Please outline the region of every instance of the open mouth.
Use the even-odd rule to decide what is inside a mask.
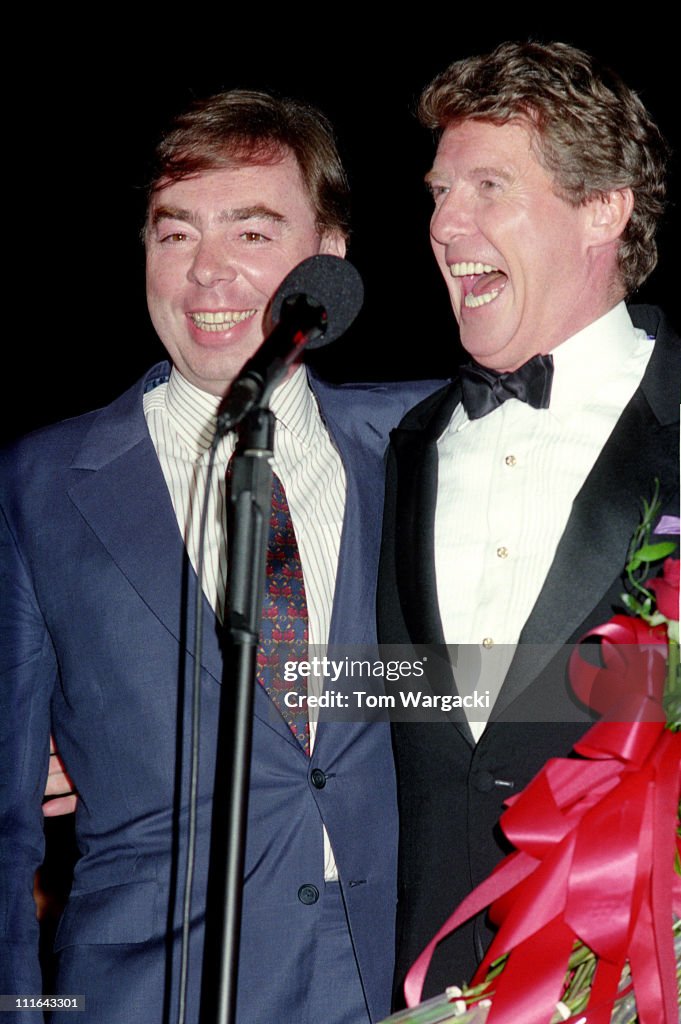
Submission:
[[[473,309],[490,303],[496,299],[503,290],[508,279],[506,274],[494,266],[480,262],[458,262],[451,265],[449,269],[452,277],[461,279],[463,292],[463,304],[466,308]]]
[[[238,324],[254,316],[257,310],[253,309],[242,311],[216,311],[192,312],[188,314],[195,326],[202,331],[213,332],[226,332]]]

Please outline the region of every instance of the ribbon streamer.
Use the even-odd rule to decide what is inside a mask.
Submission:
[[[499,824],[516,849],[455,911],[416,960],[404,981],[407,1006],[418,1004],[432,955],[439,942],[470,917],[486,909],[499,930],[470,985],[482,984],[492,963],[508,953],[505,967],[492,984],[494,995],[486,1024],[548,1024],[562,993],[568,960],[577,938],[598,956],[588,1007],[588,1024],[608,1024],[625,962],[629,961],[640,1024],[674,1024],[678,1023],[676,967],[672,933],[672,910],[681,917],[681,884],[673,869],[674,850],[680,846],[676,833],[681,781],[681,734],[665,730],[662,703],[666,668],[664,628],[653,629],[622,615],[587,635],[601,639],[602,668],[586,662],[577,647],[571,658],[570,677],[579,699],[605,716],[573,748],[585,760],[551,759],[520,795],[511,798]]]

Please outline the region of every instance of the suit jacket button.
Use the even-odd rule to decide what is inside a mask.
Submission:
[[[319,898],[319,891],[315,885],[311,884],[305,884],[300,887],[298,891],[298,898],[300,902],[306,905],[311,905],[317,902]]]
[[[314,787],[318,789],[323,789],[326,784],[327,778],[324,772],[318,768],[314,768],[311,773],[311,780]]]

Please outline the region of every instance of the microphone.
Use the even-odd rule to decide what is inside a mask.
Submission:
[[[306,347],[318,348],[333,342],[343,334],[353,322],[362,306],[363,288],[361,277],[354,266],[341,257],[319,254],[302,261],[287,275],[270,303],[270,320],[274,325],[260,347],[245,364],[231,385],[220,406],[216,434],[218,438],[234,428],[252,408],[268,399],[275,385]]]

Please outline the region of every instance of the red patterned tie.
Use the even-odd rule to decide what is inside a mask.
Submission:
[[[304,678],[291,683],[284,678],[284,666],[286,662],[297,662],[308,657],[308,617],[302,566],[288,504],[282,483],[274,473],[263,611],[260,640],[257,655],[257,680],[265,689],[308,756],[310,751],[309,718],[305,699],[301,701],[302,706],[287,707],[284,699],[287,692],[303,693]]]

